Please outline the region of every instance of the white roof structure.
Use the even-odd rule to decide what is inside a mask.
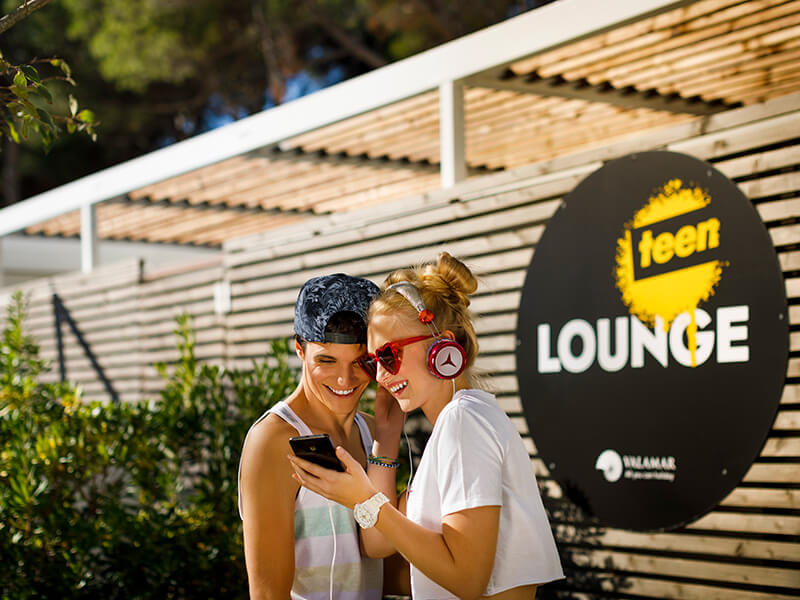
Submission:
[[[227,240],[261,232],[318,215],[352,210],[448,186],[468,177],[511,168],[632,135],[800,90],[800,1],[700,0],[693,2],[666,0],[559,0],[483,30],[283,105],[71,182],[0,211],[0,237],[16,232],[82,239],[82,268],[88,272],[97,261],[97,240],[160,242],[218,249]]]

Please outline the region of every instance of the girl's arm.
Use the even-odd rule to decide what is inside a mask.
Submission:
[[[387,390],[378,385],[376,394],[375,407],[375,433],[372,451],[373,456],[380,456],[393,460],[397,459],[405,416],[396,401]],[[389,468],[374,464],[367,464],[367,475],[375,490],[385,494],[393,506],[398,507],[396,488],[396,469]],[[384,537],[382,533],[374,527],[366,530],[361,530],[361,541],[363,550],[366,555],[375,558],[384,558],[393,554],[397,551],[394,545]]]
[[[493,568],[499,525],[500,506],[484,506],[460,511],[442,517],[442,533],[430,530],[409,520],[392,505],[386,504],[381,508],[375,529],[412,564],[428,577],[460,598],[479,598],[486,588]],[[340,446],[336,452],[346,469],[345,473],[337,473],[292,456],[288,457],[295,468],[295,478],[302,485],[349,508],[368,499],[378,491],[360,465]],[[362,530],[363,535],[371,530]]]

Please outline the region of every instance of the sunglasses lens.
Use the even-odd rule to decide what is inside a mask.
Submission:
[[[393,375],[399,371],[399,357],[396,350],[390,344],[377,350],[375,354],[377,358],[386,370]]]
[[[377,370],[377,364],[375,358],[371,355],[367,354],[359,358],[358,362],[361,367],[365,372],[372,380],[376,380]]]

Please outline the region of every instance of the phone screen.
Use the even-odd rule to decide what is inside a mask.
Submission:
[[[318,435],[299,436],[290,438],[289,442],[295,455],[302,459],[307,460],[325,468],[332,469],[338,471],[344,471],[342,464],[336,456],[334,448],[328,434],[316,434]]]

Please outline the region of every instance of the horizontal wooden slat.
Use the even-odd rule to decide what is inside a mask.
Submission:
[[[800,490],[784,489],[767,489],[751,488],[737,488],[723,500],[719,503],[723,506],[738,507],[760,507],[773,508],[800,509]],[[797,548],[798,555],[797,557],[800,561],[800,544]]]
[[[690,600],[795,600],[797,596],[790,594],[776,593],[772,591],[763,591],[743,590],[736,587],[728,588],[711,585],[677,581],[670,581],[632,576],[625,576],[621,584],[626,594],[636,594],[636,598],[652,598]]]
[[[800,486],[800,468],[797,464],[767,463],[756,463],[752,465],[743,479],[744,482],[761,484],[766,483],[776,483],[783,482],[797,484]]]
[[[673,143],[668,145],[669,150],[680,152],[700,157],[706,160],[747,150],[754,146],[758,147],[788,140],[793,138],[800,127],[800,114],[791,113],[730,130],[725,130],[691,139]]]
[[[792,588],[800,582],[800,578],[795,568],[782,568],[737,564],[731,564],[709,561],[647,556],[598,549],[587,555],[575,554],[575,560],[580,566],[600,568],[612,568],[622,572],[628,571],[639,574],[650,574],[661,576],[704,579],[703,580],[767,586],[785,587]]]
[[[762,456],[773,457],[785,457],[800,458],[800,437],[781,437],[779,438],[772,438],[768,439],[762,451]]]
[[[735,532],[742,532],[784,535],[794,537],[800,536],[800,516],[747,514],[713,512],[688,525],[686,529],[697,530],[705,530]]]
[[[642,533],[612,529],[606,529],[599,533],[594,541],[601,547],[613,547],[631,549],[639,549],[658,548],[666,552],[677,553],[714,555],[743,558],[797,562],[800,558],[800,543],[794,542],[764,541],[745,538],[698,535],[683,532],[677,533]],[[566,540],[575,535],[578,531],[574,525],[558,525],[556,529]]]

